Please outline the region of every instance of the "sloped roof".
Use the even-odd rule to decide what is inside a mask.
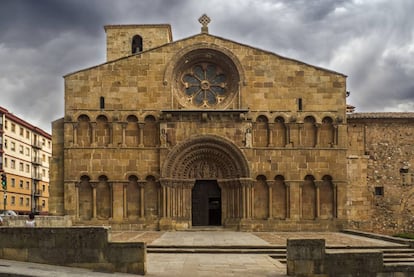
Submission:
[[[369,112],[365,113],[351,113],[347,114],[347,118],[350,119],[409,119],[414,118],[414,112]]]
[[[347,77],[347,75],[328,69],[310,64],[306,63],[302,61],[291,58],[285,57],[278,54],[249,45],[238,42],[228,39],[213,35],[204,33],[201,33],[175,41],[156,47],[134,54],[117,59],[109,61],[93,66],[75,71],[67,74],[62,77],[66,77],[76,73],[89,70],[100,66],[117,62],[117,61],[130,58],[132,56],[140,55],[144,53],[150,52],[154,50],[188,40],[194,39],[199,36],[208,36],[225,41],[256,50],[266,53],[270,55],[276,56],[282,59],[289,60],[295,62],[315,68],[321,70]]]

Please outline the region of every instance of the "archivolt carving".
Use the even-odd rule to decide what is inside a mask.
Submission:
[[[190,139],[176,146],[168,155],[162,169],[162,178],[183,179],[227,179],[245,177],[249,177],[249,169],[248,164],[244,156],[240,150],[230,142],[216,136],[201,136]]]

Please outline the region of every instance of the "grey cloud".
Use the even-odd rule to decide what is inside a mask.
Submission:
[[[196,19],[205,12],[211,17],[210,33],[289,57],[337,71],[348,75],[349,103],[356,106],[358,111],[402,110],[414,106],[413,80],[414,48],[414,20],[410,12],[414,10],[414,2],[410,0],[311,0],[218,0],[202,1],[180,0],[87,0],[2,0],[0,14],[0,67],[1,105],[13,112],[21,115],[32,123],[39,123],[45,130],[50,131],[50,122],[63,115],[63,75],[74,71],[105,62],[105,34],[102,26],[109,24],[132,24],[171,23],[175,40],[199,33],[201,28]]]

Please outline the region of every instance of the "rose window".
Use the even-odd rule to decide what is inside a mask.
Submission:
[[[200,63],[193,66],[186,72],[182,76],[181,81],[184,87],[185,96],[187,101],[188,102],[196,106],[203,107],[209,107],[220,103],[228,96],[227,78],[222,69],[217,65],[209,63]]]

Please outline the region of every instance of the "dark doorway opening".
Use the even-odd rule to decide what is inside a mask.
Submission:
[[[192,191],[192,226],[221,226],[221,191],[216,180],[197,180]]]

